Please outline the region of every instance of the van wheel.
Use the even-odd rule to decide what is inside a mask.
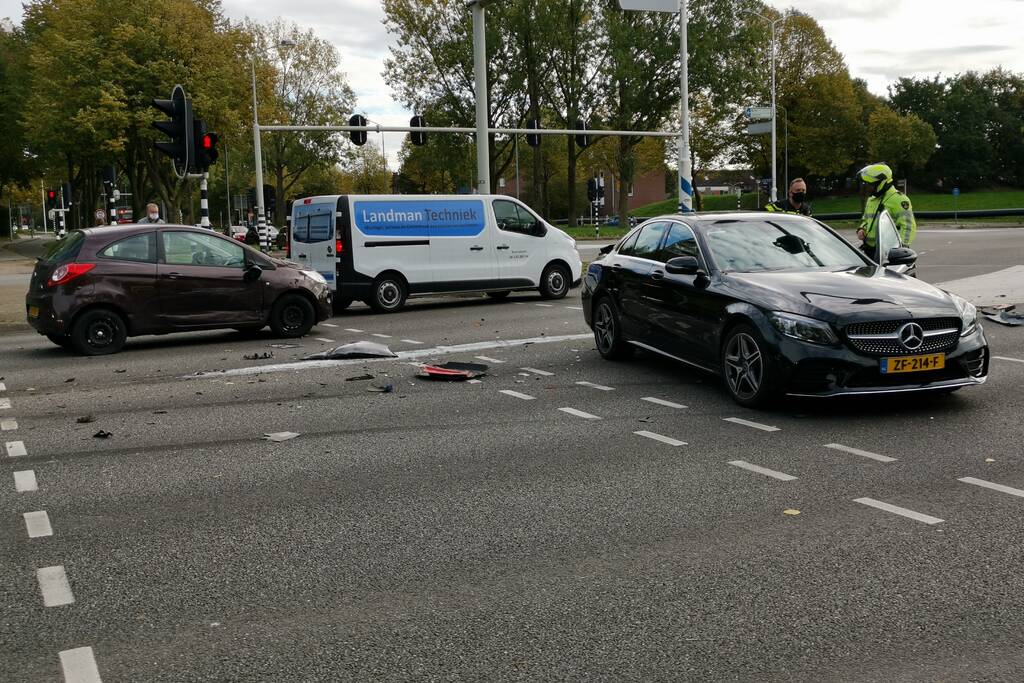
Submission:
[[[353,303],[354,299],[350,298],[337,298],[332,301],[333,311],[336,313],[341,312],[347,309]]]
[[[290,294],[282,297],[276,302],[270,317],[270,323],[273,331],[278,337],[294,338],[301,337],[308,333],[315,323],[315,312],[313,306],[305,297],[295,294]]]
[[[120,315],[114,311],[107,309],[95,309],[86,312],[75,321],[70,336],[71,343],[75,349],[84,355],[92,356],[116,353],[122,349],[127,339],[127,330],[124,321]]]
[[[558,264],[553,264],[544,269],[542,276],[540,286],[540,293],[544,299],[557,299],[564,298],[567,294],[571,286],[569,270],[566,267]]]
[[[498,300],[507,298],[511,293],[510,289],[505,291],[487,292],[486,295],[493,299],[498,299]]]
[[[399,310],[404,306],[407,296],[406,286],[402,278],[394,274],[383,274],[374,280],[372,294],[368,303],[375,311],[383,313],[391,313]]]

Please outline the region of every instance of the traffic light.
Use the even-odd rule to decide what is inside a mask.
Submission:
[[[598,182],[596,178],[590,178],[587,183],[587,196],[589,201],[592,202],[596,201],[598,198]]]
[[[411,132],[410,135],[411,141],[413,145],[421,146],[426,144],[427,140],[427,134],[424,132]],[[410,127],[425,127],[426,125],[424,117],[420,115],[415,115],[410,120]]]
[[[219,156],[217,148],[217,144],[219,137],[216,133],[211,132],[207,132],[205,121],[194,121],[194,140],[196,144],[195,153],[195,170],[201,173],[205,173],[213,163],[215,163]]]
[[[170,100],[154,99],[151,105],[171,117],[169,121],[154,121],[153,126],[170,137],[170,141],[158,142],[153,143],[156,149],[173,158],[176,175],[182,179],[194,166],[194,126],[191,102],[186,96],[182,86],[176,85]]]
[[[582,149],[588,147],[590,143],[589,137],[586,133],[576,134],[575,139],[576,145]],[[588,130],[585,122],[578,119],[575,123],[575,129],[580,130]]]
[[[273,214],[276,209],[276,191],[273,185],[266,184],[263,186],[264,206],[268,214]]]
[[[117,175],[115,166],[111,165],[103,168],[102,176],[103,178],[103,183],[109,185],[113,186],[116,182],[116,177]]]
[[[360,146],[364,145],[367,141],[367,131],[351,131],[350,136],[351,140],[355,145]],[[356,114],[350,117],[349,122],[349,126],[366,126],[367,122],[365,117],[358,114]]]
[[[47,190],[46,195],[46,210],[54,209],[58,208],[59,202],[58,194],[57,190],[51,188]]]
[[[66,182],[62,184],[62,196],[63,208],[68,209],[73,205],[73,192],[71,182]]]
[[[526,141],[528,145],[534,148],[539,148],[541,135],[536,134],[526,134]],[[541,127],[537,119],[532,119],[527,122],[527,128],[532,129],[538,129]]]
[[[603,200],[605,196],[604,178],[602,177],[597,184],[597,200]]]

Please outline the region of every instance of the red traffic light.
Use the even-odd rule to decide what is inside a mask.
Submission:
[[[207,134],[202,137],[202,148],[208,150],[214,148],[214,143],[213,136],[209,134]]]
[[[47,194],[48,195],[48,199],[52,200],[56,198],[56,192],[53,190],[49,190]]]

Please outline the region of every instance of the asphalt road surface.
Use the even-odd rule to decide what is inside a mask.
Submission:
[[[986,325],[994,356],[989,384],[947,396],[783,403],[763,413],[738,408],[715,378],[646,355],[614,364],[598,357],[574,294],[561,302],[518,294],[503,303],[474,298],[416,302],[405,312],[384,317],[357,306],[287,349],[268,336],[253,340],[222,332],[142,338],[111,358],[76,358],[29,331],[0,335],[0,423],[4,450],[0,489],[0,680],[9,681],[663,680],[720,681],[1020,681],[1024,670],[1024,329]],[[1024,262],[1020,237],[982,257],[950,237],[924,257],[921,271],[937,281],[980,275]],[[380,342],[403,354],[399,360],[300,363],[303,355],[357,339]],[[483,362],[491,368],[478,384],[422,382],[411,363],[427,360]],[[300,435],[278,444],[261,437],[286,430]]]

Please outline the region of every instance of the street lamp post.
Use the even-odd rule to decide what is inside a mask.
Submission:
[[[771,167],[772,180],[771,185],[770,201],[774,202],[778,200],[777,177],[777,116],[776,93],[776,74],[775,70],[776,52],[776,26],[787,19],[788,15],[774,20],[759,13],[747,10],[741,12],[758,17],[768,22],[771,28],[771,40],[770,53],[772,116],[771,154],[772,156]]]
[[[487,74],[486,69],[486,52],[485,7],[493,0],[467,0],[466,4],[470,7],[472,15],[474,73],[475,77],[475,104],[477,159],[477,194],[490,194],[489,142],[488,129],[489,123]]]
[[[260,126],[258,120],[258,105],[256,85],[256,52],[254,49],[251,64],[253,107],[253,128],[257,207],[257,223],[261,249],[269,252],[268,233],[266,226],[265,202],[263,194],[263,176]],[[279,42],[277,48],[289,48],[294,47],[296,43],[288,38]]]

